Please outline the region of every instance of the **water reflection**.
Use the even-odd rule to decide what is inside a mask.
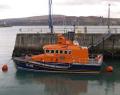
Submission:
[[[39,81],[45,85],[45,90],[44,88],[45,92],[46,92],[50,95],[55,95],[53,94],[60,95],[73,95],[73,93],[76,95],[80,95],[78,94],[87,92],[87,86],[88,82],[86,81],[80,80],[74,81],[70,79],[66,79],[57,77],[52,77],[50,78],[41,78]]]
[[[16,73],[16,77],[19,83],[22,84],[30,83],[37,84],[41,84],[39,85],[43,84],[44,86],[44,92],[48,93],[46,94],[49,95],[80,95],[80,93],[86,93],[88,89],[88,79],[91,80],[95,80],[98,78],[95,76],[86,76],[70,75],[66,75],[48,74],[44,73],[42,74],[34,73],[30,73],[22,71],[17,71]]]
[[[43,90],[44,94],[42,95],[81,95],[79,94],[90,95],[90,94],[93,95],[117,95],[118,91],[120,85],[115,86],[117,81],[119,85],[120,79],[120,78],[116,72],[110,73],[104,73],[96,76],[80,75],[73,75],[53,74],[41,73],[43,74],[30,72],[21,71],[17,71],[16,73],[16,77],[15,77],[19,84],[20,85],[30,84],[32,87],[32,84],[37,85],[42,85],[43,88],[39,88],[41,89],[45,89]]]

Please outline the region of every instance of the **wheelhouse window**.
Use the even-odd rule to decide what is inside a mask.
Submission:
[[[71,50],[70,51],[69,49],[68,54],[71,54]]]
[[[46,50],[46,53],[50,53],[50,51],[48,50]]]
[[[55,50],[45,50],[45,53],[56,53]]]
[[[57,49],[55,53],[58,54],[59,52]]]
[[[54,53],[54,50],[51,50],[51,53]]]
[[[60,54],[63,54],[63,52],[64,51],[60,50]]]
[[[67,50],[66,51],[65,49],[64,54],[67,54]]]
[[[63,54],[71,54],[72,51],[70,50],[45,50],[45,53],[50,53]]]

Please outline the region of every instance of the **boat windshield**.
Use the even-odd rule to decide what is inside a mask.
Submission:
[[[48,53],[60,54],[71,54],[71,50],[46,50],[43,52]]]

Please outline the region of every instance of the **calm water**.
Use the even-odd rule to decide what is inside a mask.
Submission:
[[[0,28],[0,95],[120,95],[120,61],[118,60],[111,60],[104,63],[110,64],[114,64],[113,66],[115,70],[111,73],[103,73],[99,75],[95,76],[81,75],[58,74],[60,75],[54,74],[42,74],[38,73],[22,72],[17,72],[15,68],[14,63],[11,61],[9,61],[11,57],[15,42],[16,34],[19,30],[22,27],[18,26],[20,27],[12,27],[4,28]],[[10,70],[6,73],[3,73],[1,70],[2,65],[8,63],[9,69]]]

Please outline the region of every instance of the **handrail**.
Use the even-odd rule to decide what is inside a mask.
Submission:
[[[20,27],[18,32],[23,33],[49,33],[49,27],[47,26],[37,26],[35,27]],[[72,26],[68,26],[64,27],[66,26],[62,26],[58,27],[60,26],[56,27],[55,25],[54,29],[55,33],[66,33],[70,31],[73,31],[73,27]],[[91,27],[87,28],[87,30],[86,34],[89,33],[99,33],[104,34],[107,32],[105,31],[109,31],[105,28],[107,27],[99,28],[100,27],[94,28]],[[76,30],[76,33],[85,33],[84,27],[82,25],[80,28],[79,26]],[[120,28],[116,27],[118,28],[114,28],[114,27],[110,29],[112,30],[111,33],[116,33],[117,30],[117,33],[120,33]],[[91,31],[93,32],[90,32]]]
[[[103,40],[103,39],[106,40],[112,35],[111,31],[108,31],[107,35],[105,32],[102,37],[95,42],[95,44],[88,46],[88,48],[95,47],[104,41]]]
[[[97,60],[98,55],[95,55],[94,58],[81,58],[77,57],[71,58],[72,57],[67,57],[66,60],[69,59],[67,60],[71,59],[73,61],[71,62],[75,64],[86,63],[84,64],[88,63],[86,64],[91,63],[93,64],[98,63],[99,60]],[[57,57],[58,59],[60,58],[58,57]],[[64,60],[60,61],[63,62],[63,61]],[[102,56],[102,55],[101,54],[101,56]],[[77,60],[76,61],[76,59],[77,59]],[[68,63],[69,63],[69,62],[68,61]]]

